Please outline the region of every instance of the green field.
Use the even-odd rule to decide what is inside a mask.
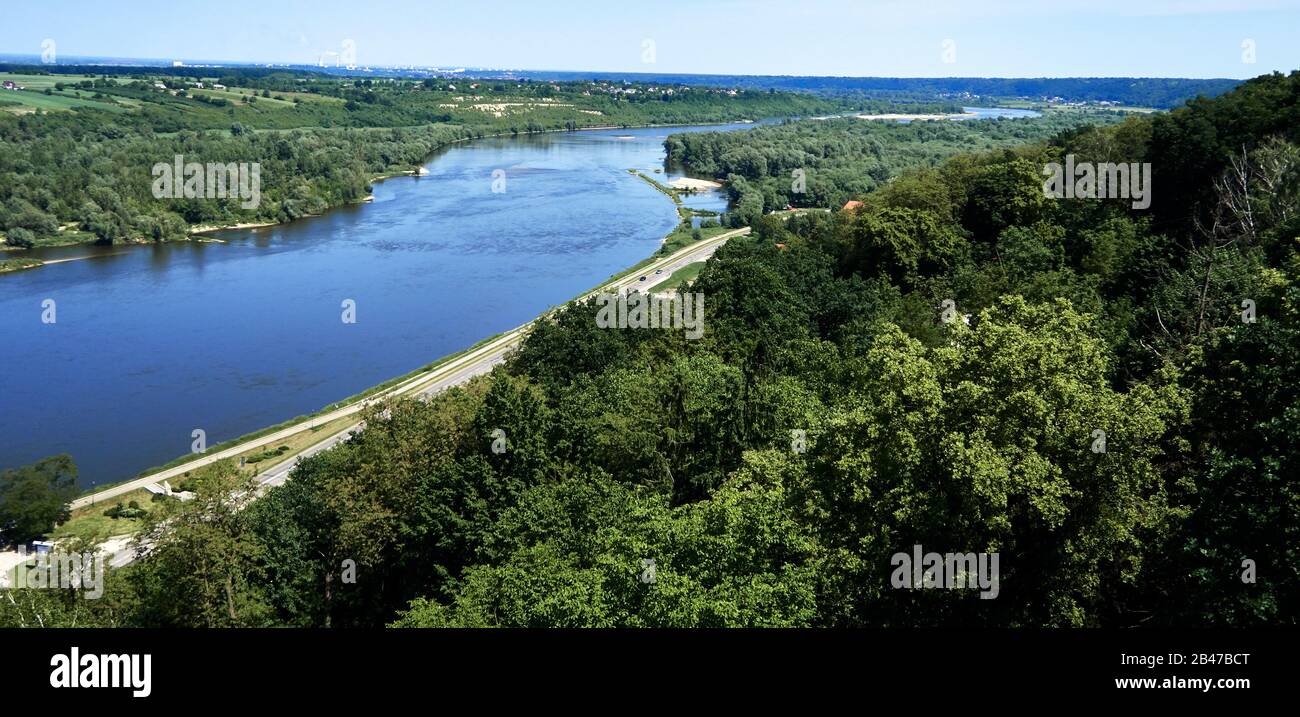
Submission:
[[[270,106],[281,108],[293,107],[295,103],[291,100],[285,100],[263,97],[251,90],[245,90],[231,89],[219,90],[188,88],[187,93],[193,96],[204,96],[215,98],[225,99],[233,103],[249,104],[249,99],[255,98],[254,104],[260,104],[265,103]],[[303,97],[311,97],[318,100],[334,99],[315,95],[299,93]]]
[[[118,504],[127,505],[133,500],[146,511],[153,507],[152,493],[142,488],[108,500],[74,511],[69,520],[55,528],[47,538],[56,541],[79,537],[95,543],[98,543],[115,536],[135,533],[143,526],[143,521],[139,519],[110,517],[104,513]]]
[[[73,93],[66,92],[46,95],[39,91],[25,90],[18,91],[0,90],[0,100],[12,102],[17,102],[19,106],[6,106],[5,110],[21,113],[42,109],[47,111],[72,109],[78,107],[92,107],[119,112],[126,111],[125,107],[115,105],[109,102],[93,100],[87,97],[78,97]],[[81,91],[84,96],[87,91]]]
[[[79,82],[88,80],[93,81],[102,78],[91,75],[51,75],[10,73],[0,73],[0,81],[10,80],[30,90],[43,90],[47,88],[53,88],[56,84],[61,83],[66,86],[71,86]],[[124,84],[126,80],[119,78],[108,78],[118,84]]]
[[[94,100],[95,91],[75,89],[72,84],[94,78],[83,75],[45,75],[0,73],[0,82],[11,81],[21,86],[23,90],[0,90],[0,109],[19,114],[26,114],[42,108],[45,112],[83,107],[107,109],[111,112],[122,112],[130,107],[138,107],[139,103],[126,97],[116,97],[112,100]],[[55,90],[55,83],[64,83],[65,88],[61,91]],[[48,96],[45,90],[52,91]]]
[[[86,75],[49,75],[0,73],[0,81],[12,81],[25,89],[19,90],[0,90],[0,109],[19,114],[26,114],[38,109],[48,111],[68,110],[79,107],[92,107],[121,112],[127,108],[109,101],[93,99],[94,91],[72,87],[74,83],[97,78]],[[139,104],[129,99],[116,98],[121,105],[135,106]],[[66,86],[62,92],[54,90],[56,83],[61,83]],[[50,95],[43,94],[47,89],[51,91]],[[121,84],[123,80],[115,79],[116,83]]]
[[[671,290],[679,289],[684,285],[694,280],[701,272],[705,266],[705,262],[696,262],[686,265],[680,268],[673,273],[668,280],[654,287],[654,292],[661,292]]]

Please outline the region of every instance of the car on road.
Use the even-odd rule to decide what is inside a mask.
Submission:
[[[639,278],[639,281],[645,281],[647,280],[647,276],[644,275]]]
[[[657,269],[655,273],[656,274],[661,274],[663,273],[663,269]]]

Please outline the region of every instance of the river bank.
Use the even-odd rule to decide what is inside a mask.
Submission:
[[[398,177],[415,177],[428,176],[429,172],[424,165],[441,152],[457,144],[488,139],[524,137],[550,134],[623,130],[696,127],[718,127],[759,124],[754,119],[744,119],[726,122],[620,125],[597,125],[572,128],[555,128],[523,133],[501,132],[454,139],[435,146],[418,167],[395,169],[374,175],[370,180],[372,184]],[[334,204],[327,207],[324,212],[307,214],[291,220],[247,222],[219,225],[214,224],[190,225],[184,237],[154,241],[141,238],[132,238],[111,245],[143,245],[198,241],[210,241],[207,236],[216,232],[285,226],[301,220],[318,217],[339,208],[373,201],[375,195],[371,193],[359,201]],[[65,241],[40,244],[36,249],[93,245],[99,240],[92,234],[77,231],[75,237]],[[0,263],[0,273],[36,268],[58,262],[47,260],[35,260],[40,263],[6,268]],[[31,249],[0,244],[0,251],[20,254]]]
[[[216,231],[184,241],[145,245],[69,247],[39,250],[32,258],[54,260],[96,256],[100,261],[73,260],[39,271],[18,271],[0,277],[0,330],[12,343],[11,359],[31,368],[23,375],[0,376],[0,390],[8,399],[0,427],[9,438],[0,447],[0,466],[26,465],[53,454],[70,453],[80,469],[82,490],[121,480],[189,452],[195,429],[203,429],[209,447],[316,410],[427,365],[431,356],[445,356],[523,322],[653,253],[683,222],[673,205],[626,172],[633,167],[667,182],[678,175],[665,169],[663,141],[670,132],[693,131],[690,126],[508,136],[456,143],[430,159],[425,177],[375,183],[375,202],[336,208],[319,216],[261,229]],[[727,197],[708,193],[683,197],[692,208],[723,210]],[[45,297],[58,302],[58,324],[43,324],[37,314]],[[340,321],[344,299],[355,301],[355,323]],[[492,192],[493,172],[506,171],[506,192]]]

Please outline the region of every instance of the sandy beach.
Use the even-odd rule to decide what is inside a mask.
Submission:
[[[243,223],[231,225],[218,226],[208,225],[200,225],[192,227],[189,231],[189,235],[201,234],[209,232],[224,230],[233,230],[268,227],[277,225],[277,222],[263,222],[259,223]]]
[[[667,183],[675,189],[696,190],[714,189],[719,188],[723,185],[715,181],[691,178],[687,177],[676,178]]]

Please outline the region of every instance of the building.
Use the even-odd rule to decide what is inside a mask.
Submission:
[[[863,202],[855,200],[851,200],[846,202],[841,211],[855,211],[863,206]]]

